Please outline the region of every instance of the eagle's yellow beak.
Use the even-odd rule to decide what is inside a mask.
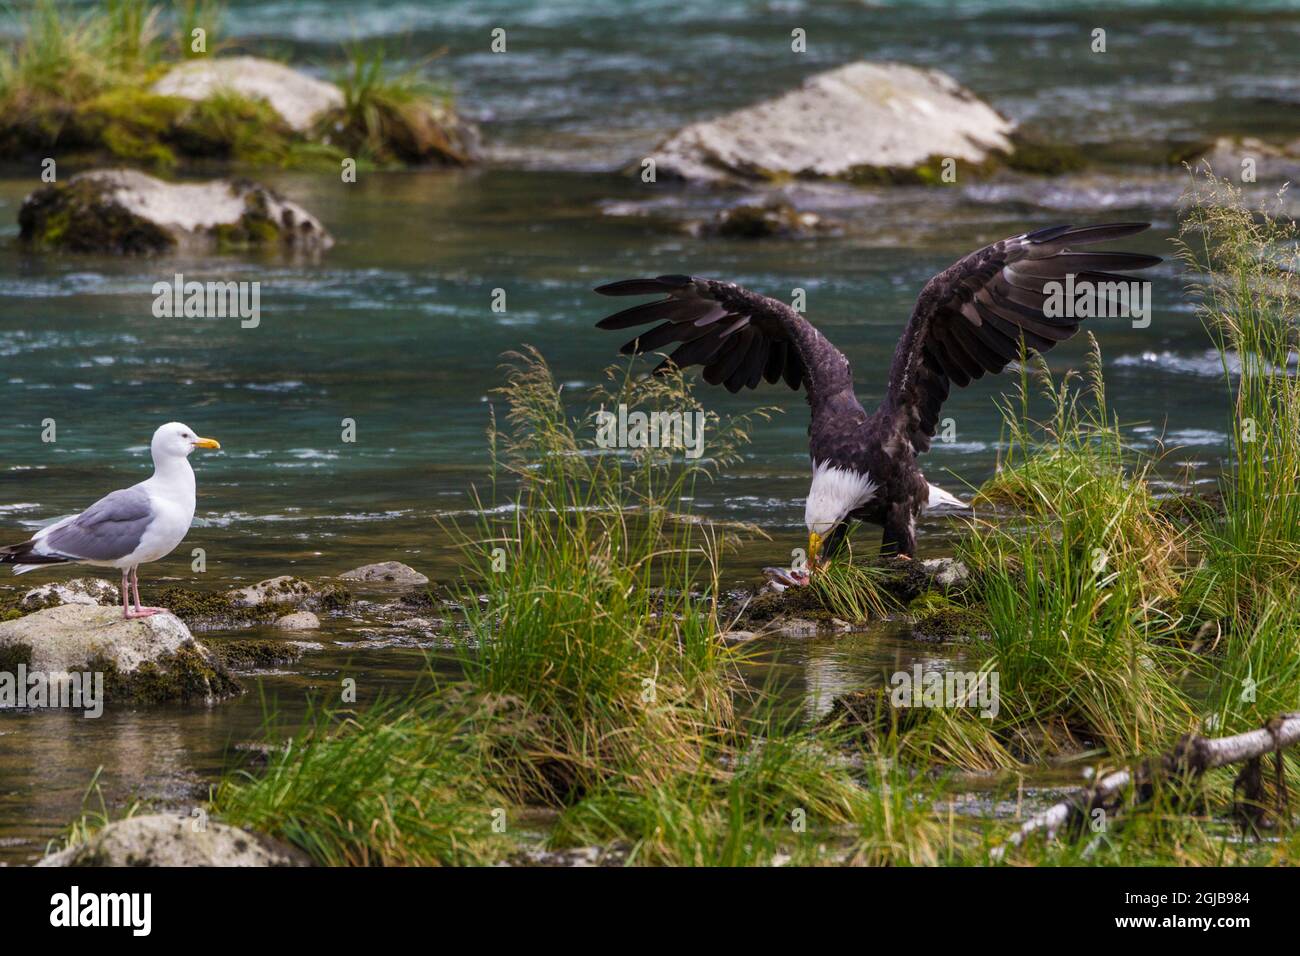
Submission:
[[[210,438],[196,438],[193,444],[195,448],[214,449],[218,450],[222,447],[217,440]]]
[[[815,532],[810,531],[807,553],[807,559],[809,571],[814,570],[817,565],[821,547],[823,540],[822,536]]]

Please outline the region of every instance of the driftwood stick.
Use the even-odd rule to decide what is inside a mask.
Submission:
[[[1104,775],[1095,785],[1031,817],[1001,845],[991,852],[995,859],[1001,858],[1007,846],[1018,846],[1034,832],[1043,831],[1049,839],[1068,823],[1112,802],[1132,784],[1148,789],[1157,778],[1183,776],[1199,777],[1209,770],[1276,753],[1280,762],[1282,750],[1300,741],[1300,713],[1288,713],[1272,718],[1261,728],[1228,737],[1209,738],[1198,735],[1185,735],[1172,751],[1153,760],[1144,761],[1133,769],[1120,769]]]

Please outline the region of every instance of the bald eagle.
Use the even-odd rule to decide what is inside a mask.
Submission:
[[[1100,283],[1132,283],[1132,277],[1112,273],[1147,268],[1160,262],[1160,257],[1123,252],[1075,251],[1080,247],[1132,235],[1148,228],[1150,223],[1115,223],[1081,227],[1055,226],[1007,238],[967,255],[929,280],[921,292],[893,356],[885,396],[870,415],[856,397],[850,363],[803,315],[784,303],[724,281],[681,275],[621,280],[594,289],[606,296],[663,295],[660,299],[621,311],[596,323],[600,329],[620,330],[661,322],[622,346],[622,354],[657,352],[680,342],[654,371],[701,365],[705,381],[733,392],[783,380],[792,389],[804,388],[811,411],[809,438],[812,478],[805,509],[810,568],[840,548],[852,520],[866,521],[883,527],[881,553],[914,557],[916,517],[924,511],[961,506],[961,501],[927,482],[916,457],[930,448],[942,406],[953,384],[964,387],[987,372],[999,373],[1025,349],[1041,353],[1076,334],[1079,322],[1046,305],[1072,275],[1076,290]]]

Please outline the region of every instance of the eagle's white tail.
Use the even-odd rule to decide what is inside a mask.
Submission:
[[[923,509],[923,513],[940,515],[944,514],[967,513],[971,512],[970,506],[954,496],[935,485],[928,483],[929,494],[927,502]]]

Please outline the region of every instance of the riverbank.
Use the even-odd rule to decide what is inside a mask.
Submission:
[[[42,163],[54,158],[74,166],[101,163],[124,164],[164,171],[197,164],[227,163],[245,167],[331,168],[341,171],[395,164],[471,165],[479,159],[478,131],[457,114],[449,91],[438,88],[413,71],[394,72],[380,48],[353,47],[334,84],[270,59],[236,55],[221,31],[223,12],[216,4],[177,3],[169,6],[142,0],[128,0],[81,12],[55,0],[37,0],[22,27],[23,37],[0,59],[0,161]]]
[[[287,748],[269,740],[262,765],[225,775],[204,809],[216,819],[265,833],[326,864],[544,862],[574,859],[643,864],[904,863],[1268,863],[1294,851],[1266,774],[1238,793],[1224,771],[1126,795],[1080,831],[1008,844],[1020,820],[1055,795],[1034,794],[1010,807],[997,796],[1026,778],[1086,781],[1086,767],[1124,765],[1169,749],[1186,733],[1222,736],[1266,724],[1296,693],[1294,522],[1276,519],[1300,465],[1298,415],[1270,412],[1298,399],[1281,330],[1297,295],[1288,273],[1275,271],[1270,254],[1289,247],[1288,223],[1258,219],[1231,188],[1205,180],[1185,225],[1187,263],[1212,279],[1199,301],[1209,330],[1225,356],[1251,351],[1267,360],[1228,374],[1239,424],[1268,419],[1272,427],[1238,446],[1218,499],[1156,499],[1147,482],[1157,461],[1131,448],[1110,412],[1097,359],[1088,379],[1062,388],[1026,375],[1003,417],[1009,436],[1000,473],[982,488],[958,555],[970,573],[924,595],[906,581],[917,571],[884,566],[834,588],[792,589],[778,598],[833,642],[870,624],[876,608],[915,619],[964,608],[946,637],[958,657],[937,673],[975,675],[964,701],[919,685],[899,699],[898,687],[924,679],[925,667],[877,675],[863,693],[842,695],[819,720],[781,708],[772,687],[744,679],[763,652],[762,630],[785,617],[769,600],[730,594],[725,569],[754,529],[685,519],[693,486],[740,453],[752,422],[714,417],[715,459],[684,470],[665,455],[634,458],[572,454],[591,438],[558,400],[557,384],[538,354],[518,357],[508,374],[497,444],[501,479],[521,478],[522,486],[455,529],[467,575],[459,589],[460,623],[449,636],[455,673],[374,707],[323,704]],[[613,381],[613,398],[649,403],[694,401],[685,382]],[[1278,841],[1229,840],[1234,826],[1283,834]],[[1040,387],[1050,397],[1040,424],[1028,412]]]

